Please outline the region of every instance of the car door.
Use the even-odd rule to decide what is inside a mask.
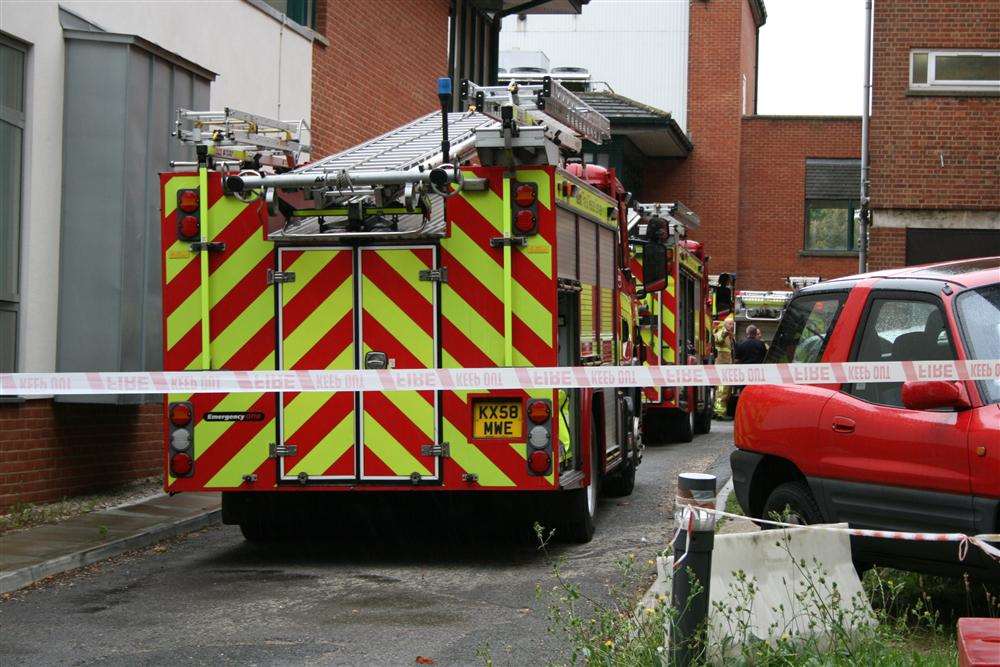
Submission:
[[[823,441],[821,464],[826,509],[832,521],[847,521],[854,527],[941,532],[967,532],[973,527],[968,446],[971,411],[906,409],[901,400],[901,383],[856,383],[843,385],[824,407],[820,420],[820,437]],[[954,335],[938,298],[930,294],[874,291],[869,298],[852,352],[852,361],[900,361],[955,359]]]

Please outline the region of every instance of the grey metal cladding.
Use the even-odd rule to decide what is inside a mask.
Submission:
[[[806,159],[806,199],[858,199],[860,187],[861,161],[856,159]]]
[[[133,371],[162,369],[160,214],[159,172],[168,170],[170,160],[192,160],[193,154],[170,137],[174,107],[201,108],[208,106],[211,73],[135,36],[89,31],[65,30],[65,66],[63,164],[57,352],[57,371]],[[160,396],[59,396],[58,400],[73,402],[132,403],[160,400]]]

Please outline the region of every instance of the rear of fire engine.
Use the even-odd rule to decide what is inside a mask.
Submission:
[[[622,319],[632,322],[634,285],[621,279],[627,249],[623,197],[610,196],[564,169],[566,155],[579,150],[583,138],[598,142],[608,136],[608,121],[555,82],[487,88],[463,81],[461,92],[471,111],[447,114],[451,81],[442,80],[442,114],[431,114],[347,151],[293,169],[297,145],[290,125],[235,112],[179,112],[178,135],[198,149],[198,163],[161,176],[165,370],[288,370],[537,367],[632,364],[631,347],[623,344]],[[412,493],[513,492],[531,496],[561,536],[584,542],[592,537],[598,490],[630,494],[641,453],[636,404],[624,389],[444,391],[409,386],[386,392],[358,392],[350,385],[298,392],[263,386],[258,393],[169,395],[166,407],[166,491],[223,491],[223,521],[240,525],[248,539],[268,538],[280,513],[274,509],[304,494],[382,492],[403,502]]]
[[[685,365],[711,363],[711,303],[708,285],[707,257],[701,244],[686,238],[687,232],[700,226],[698,216],[682,203],[666,203],[636,204],[629,222],[631,247],[630,268],[640,283],[648,281],[651,242],[660,241],[665,247],[666,284],[662,286],[649,284],[639,300],[639,356],[643,364],[681,367]],[[642,429],[646,442],[690,442],[695,434],[709,433],[712,420],[712,387],[648,387],[643,389]]]

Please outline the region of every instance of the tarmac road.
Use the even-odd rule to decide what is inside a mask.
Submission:
[[[688,444],[647,447],[632,497],[600,501],[597,534],[589,545],[554,544],[545,555],[522,533],[475,534],[447,524],[447,517],[428,516],[400,530],[379,527],[376,536],[252,545],[244,541],[237,527],[215,527],[51,579],[7,597],[0,605],[0,662],[7,664],[210,664],[227,663],[260,664],[414,665],[420,655],[439,665],[483,664],[483,652],[489,652],[497,664],[533,664],[565,661],[568,655],[563,639],[547,632],[548,602],[536,599],[536,584],[546,591],[552,588],[551,557],[563,557],[562,573],[598,596],[617,578],[614,562],[631,551],[652,576],[652,567],[644,564],[669,541],[675,481],[678,472],[713,470],[725,482],[732,439],[732,424],[715,422],[712,433]]]

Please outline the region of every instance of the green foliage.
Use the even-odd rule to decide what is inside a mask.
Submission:
[[[711,639],[698,655],[697,664],[784,665],[954,665],[957,660],[953,622],[943,623],[939,608],[946,601],[975,599],[986,605],[962,609],[1000,616],[1000,600],[985,587],[977,593],[974,584],[885,570],[871,570],[862,580],[871,608],[863,598],[845,602],[840,589],[818,563],[795,558],[781,540],[795,569],[797,585],[788,584],[788,600],[794,600],[805,615],[797,619],[807,630],[800,632],[792,625],[770,628],[771,641],[753,635],[750,621],[759,584],[743,571],[732,572],[727,605],[716,604],[710,613],[726,621],[725,637]],[[536,586],[536,598],[548,605],[549,632],[567,642],[568,655],[550,660],[548,664],[581,664],[593,666],[639,666],[660,667],[670,664],[670,650],[664,629],[672,626],[677,616],[666,594],[639,604],[650,578],[653,560],[641,566],[632,552],[617,560],[618,582],[608,587],[606,596],[590,597],[564,576],[562,558],[552,560],[553,586]],[[545,551],[551,535],[536,526],[541,549]],[[495,664],[488,649],[479,653],[487,666]],[[784,610],[780,603],[774,612]]]

